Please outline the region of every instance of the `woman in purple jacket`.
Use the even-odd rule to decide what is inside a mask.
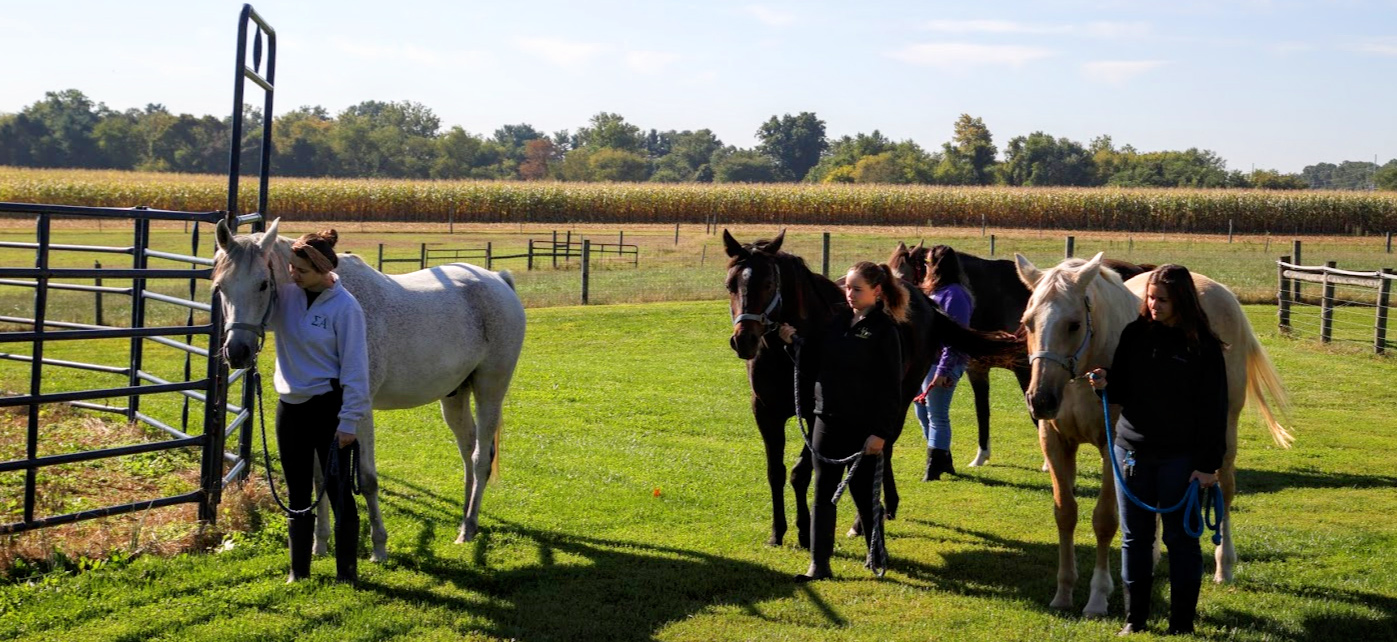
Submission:
[[[916,414],[928,443],[927,464],[923,481],[939,480],[943,473],[956,474],[950,453],[951,429],[949,410],[955,387],[966,369],[967,356],[946,346],[942,351],[939,359],[925,376],[919,396],[915,398]],[[950,246],[938,245],[931,248],[928,258],[928,273],[921,287],[945,313],[960,324],[968,327],[974,304],[972,296],[962,284],[962,275],[957,255]]]

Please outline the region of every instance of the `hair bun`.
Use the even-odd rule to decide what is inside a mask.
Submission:
[[[318,235],[333,249],[337,243],[338,239],[338,233],[332,228],[320,231]]]

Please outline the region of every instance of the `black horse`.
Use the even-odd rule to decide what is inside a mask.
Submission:
[[[785,231],[773,239],[742,245],[725,229],[723,238],[730,261],[726,283],[735,327],[729,343],[738,356],[746,361],[752,393],[752,411],[765,445],[767,474],[773,505],[772,532],[767,544],[780,545],[787,530],[784,499],[786,421],[795,414],[794,364],[774,333],[782,322],[792,325],[803,336],[814,336],[838,312],[848,308],[842,291],[836,283],[811,271],[800,257],[781,251]],[[939,310],[926,296],[914,291],[909,299],[909,321],[901,325],[904,369],[901,400],[904,417],[927,369],[944,344],[973,355],[1015,354],[1024,350],[1022,340],[1000,333],[985,333],[963,328]],[[796,496],[798,540],[802,548],[809,545],[810,512],[806,499],[813,469],[809,451],[802,443],[800,456],[789,477]],[[899,500],[892,467],[892,452],[898,435],[892,435],[885,443],[886,462],[883,487],[889,520],[895,517]],[[813,405],[803,393],[801,408],[806,424],[813,424]],[[802,389],[813,383],[814,372],[802,378]]]
[[[1005,259],[987,259],[958,251],[956,255],[960,263],[964,286],[975,300],[969,326],[974,330],[1017,332],[1031,293],[1019,278],[1014,261]],[[972,387],[978,425],[978,454],[969,466],[974,467],[982,465],[990,459],[990,434],[989,371],[996,366],[1012,371],[1025,393],[1031,378],[1027,350],[1010,358],[973,356],[968,360],[965,374]],[[921,287],[928,272],[927,258],[931,250],[920,243],[912,249],[900,242],[889,259],[889,267],[903,280]],[[1105,259],[1102,265],[1117,272],[1123,280],[1154,269],[1156,265],[1131,263],[1114,259]],[[1030,425],[1037,431],[1037,423],[1030,414]]]

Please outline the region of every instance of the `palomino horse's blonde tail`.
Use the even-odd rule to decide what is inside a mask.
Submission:
[[[1289,405],[1288,396],[1277,371],[1248,323],[1245,332],[1249,346],[1246,362],[1248,401],[1260,412],[1276,443],[1288,449],[1296,438],[1280,424],[1267,400],[1267,396],[1275,402],[1279,410],[1284,411]]]

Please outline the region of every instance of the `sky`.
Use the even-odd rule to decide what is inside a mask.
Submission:
[[[311,104],[335,113],[366,100],[418,102],[434,111],[444,125],[488,135],[503,124],[527,123],[542,131],[575,130],[600,111],[615,112],[642,129],[710,129],[727,144],[752,147],[758,126],[773,115],[813,111],[825,122],[830,138],[874,131],[935,150],[951,138],[953,122],[963,113],[984,119],[1001,151],[1011,138],[1040,131],[1086,144],[1102,134],[1142,151],[1198,147],[1219,153],[1230,169],[1296,172],[1313,163],[1397,158],[1397,127],[1389,126],[1397,85],[1397,1],[1268,1],[1264,0],[887,2],[620,0],[453,1],[261,0],[253,5],[278,34],[276,114]],[[226,117],[231,111],[237,20],[243,3],[224,0],[156,1],[0,0],[0,113],[15,113],[52,91],[74,88],[118,111],[160,102],[173,112]],[[260,105],[260,92],[248,91],[249,101]]]

